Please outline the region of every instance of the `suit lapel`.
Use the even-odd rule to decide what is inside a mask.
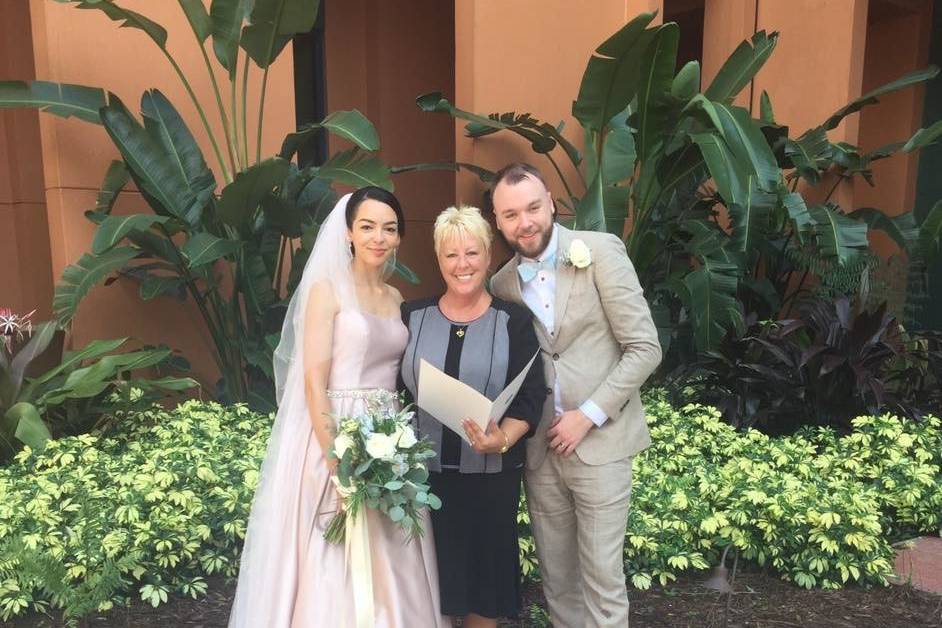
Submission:
[[[555,335],[559,336],[575,274],[575,270],[573,266],[565,261],[572,239],[572,232],[561,225],[556,225],[559,230],[558,241],[555,295],[554,305]]]

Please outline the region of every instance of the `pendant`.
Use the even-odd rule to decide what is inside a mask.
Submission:
[[[462,338],[463,338],[465,334],[465,331],[462,327],[455,332],[457,337]]]

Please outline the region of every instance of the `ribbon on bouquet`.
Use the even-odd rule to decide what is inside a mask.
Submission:
[[[365,508],[361,507],[355,515],[346,517],[345,542],[346,565],[350,571],[355,613],[355,628],[374,628],[374,608],[373,585],[370,543]]]

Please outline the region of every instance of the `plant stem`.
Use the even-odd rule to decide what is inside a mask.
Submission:
[[[249,162],[248,151],[247,111],[247,96],[249,81],[250,58],[247,56],[243,72],[242,91],[242,104],[241,119],[243,142],[242,148],[243,152],[243,162],[247,166]]]
[[[259,102],[259,109],[257,133],[256,156],[256,163],[260,162],[263,130],[263,120],[266,96],[267,84],[270,66],[273,61],[272,54],[276,33],[276,29],[272,28],[269,42],[267,60],[263,73]],[[281,2],[278,7],[274,22],[276,25],[281,23],[282,16],[284,9],[285,3]]]
[[[546,153],[546,156],[549,160],[553,166],[557,173],[566,191],[569,198],[573,198],[573,194],[571,189],[564,177],[556,161],[555,161],[550,153]]]
[[[230,108],[232,112],[233,128],[235,148],[235,152],[240,170],[245,167],[245,163],[241,160],[239,150],[240,143],[239,130],[239,126],[236,121],[238,120],[238,112],[236,95],[237,87],[237,83],[236,76],[237,72],[239,55],[237,49],[236,53],[235,64],[229,74],[230,90]]]
[[[236,170],[236,162],[233,147],[234,140],[232,136],[233,130],[229,123],[228,117],[223,104],[220,89],[211,63],[204,47],[197,37],[197,40],[203,60],[213,87],[213,91],[219,112],[225,135],[228,155],[233,172]],[[227,176],[226,183],[231,182],[231,178]]]
[[[191,100],[194,104],[197,110],[199,116],[210,141],[214,152],[226,181],[231,181],[231,177],[228,170],[216,139],[209,124],[204,110],[193,90],[188,80],[177,63],[167,51],[161,48],[167,58],[183,84]]]

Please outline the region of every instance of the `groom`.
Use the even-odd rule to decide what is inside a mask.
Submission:
[[[497,172],[491,190],[497,227],[517,255],[492,277],[494,295],[527,306],[533,312],[547,379],[547,397],[540,426],[527,445],[526,491],[551,620],[557,628],[628,626],[628,603],[623,564],[623,550],[629,504],[633,456],[651,443],[638,390],[662,359],[658,338],[642,289],[620,238],[599,232],[573,231],[554,223],[555,207],[542,175],[530,164],[514,163]]]

